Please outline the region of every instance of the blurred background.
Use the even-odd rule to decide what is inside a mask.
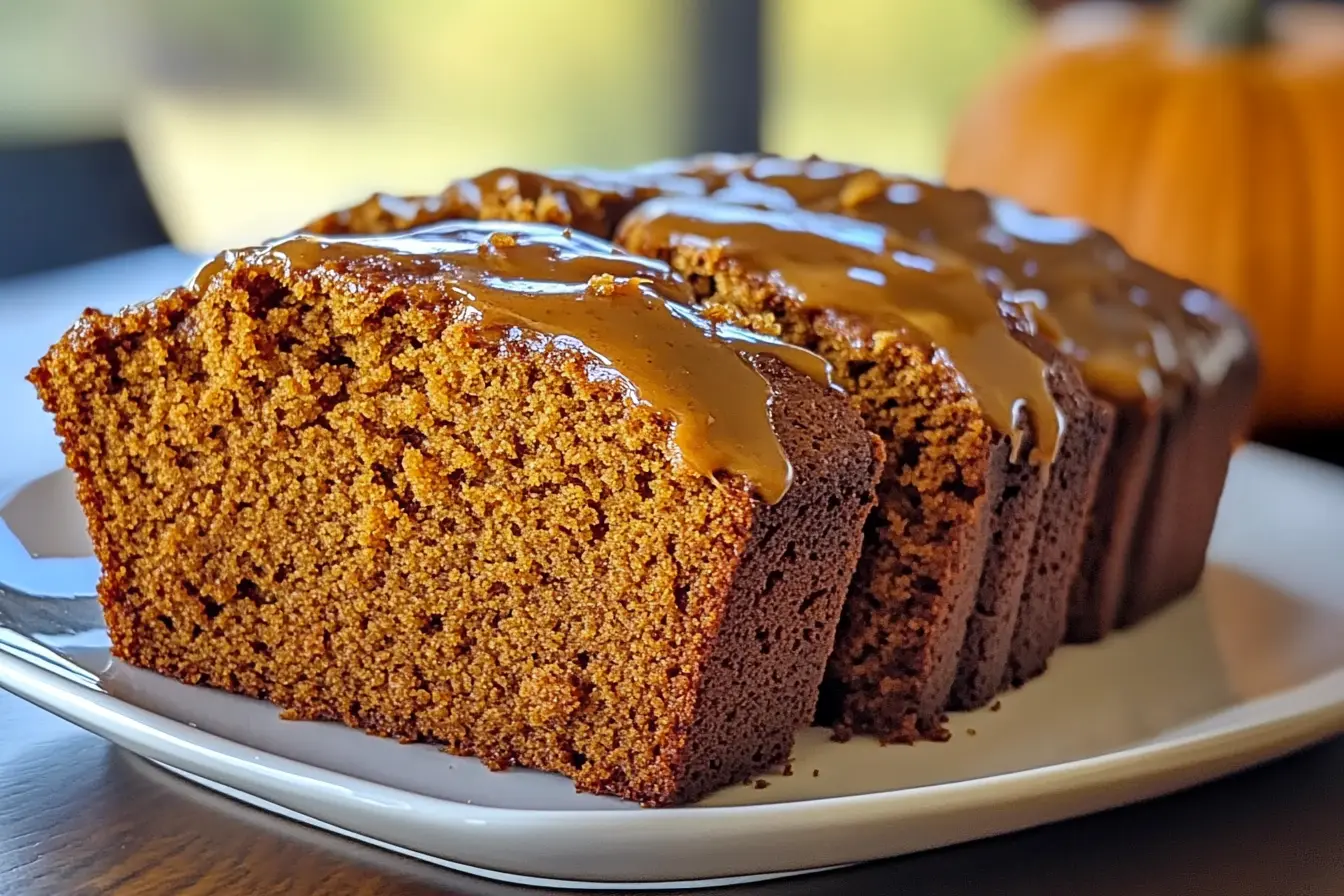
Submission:
[[[951,118],[970,90],[1028,36],[1031,7],[1011,0],[385,0],[232,0],[226,4],[172,0],[0,0],[0,169],[32,169],[31,148],[43,147],[55,186],[37,190],[34,170],[10,185],[4,205],[28,199],[20,218],[69,217],[62,190],[76,161],[49,152],[53,145],[80,146],[96,182],[70,186],[71,193],[113,189],[122,208],[127,198],[110,179],[142,177],[154,210],[171,238],[185,248],[205,251],[266,236],[374,190],[430,192],[456,176],[496,166],[619,165],[710,148],[828,154],[926,173],[938,171]],[[106,145],[123,138],[130,151]]]
[[[1256,320],[1268,369],[1258,433],[1344,459],[1344,436],[1318,450],[1294,438],[1344,427],[1344,4],[1290,0],[1173,0],[1169,3],[1044,0],[235,0],[0,0],[0,310],[4,304],[4,279],[169,242],[192,254],[254,242],[376,191],[431,192],[455,177],[497,166],[616,166],[712,149],[822,155],[992,189],[1045,211],[1087,218],[1115,232],[1139,256],[1216,288]]]

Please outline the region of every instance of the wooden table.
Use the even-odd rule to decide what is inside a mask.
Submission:
[[[283,820],[179,780],[88,733],[0,691],[0,893],[4,896],[265,896],[269,894],[487,894],[539,892],[460,875]],[[1344,893],[1344,738],[1241,776],[1158,801],[990,841],[761,886],[698,892],[783,895],[807,893],[1032,896],[1338,896]]]

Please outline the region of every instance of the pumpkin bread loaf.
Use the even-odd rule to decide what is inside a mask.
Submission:
[[[1076,370],[1057,362],[1057,350],[1046,340],[1018,334],[1020,338],[1051,363],[1052,387],[1074,425],[1065,434],[1048,497],[1044,479],[1017,465],[992,517],[990,544],[977,593],[976,612],[970,617],[951,706],[969,709],[989,701],[1005,681],[1019,683],[1043,671],[1048,657],[1064,637],[1070,593],[1082,554],[1083,532],[1101,471],[1095,460],[1105,455],[1111,426],[1109,407],[1078,387]],[[720,154],[688,160],[669,160],[622,172],[570,172],[545,176],[504,169],[452,184],[445,192],[446,204],[461,213],[465,205],[453,197],[469,195],[466,214],[486,213],[516,203],[517,183],[527,183],[529,196],[607,195],[607,200],[587,203],[605,210],[595,223],[590,215],[582,222],[570,215],[559,220],[606,234],[631,205],[654,194],[681,196],[713,194],[720,201],[769,207],[837,207],[836,194],[848,176],[863,169],[830,163]],[[1036,518],[1038,503],[1044,509],[1038,527],[1006,526],[1003,521],[1014,517],[1019,503],[1028,518]],[[333,225],[330,217],[312,225],[321,231]],[[377,196],[366,205],[383,202]]]
[[[687,286],[659,262],[633,258],[598,240],[547,225],[446,223],[385,239],[299,236],[219,257],[189,286],[115,316],[88,311],[30,375],[55,420],[104,573],[98,587],[116,656],[185,681],[270,699],[296,718],[340,720],[380,735],[435,742],[500,768],[514,763],[569,775],[579,789],[660,805],[688,801],[786,759],[796,729],[810,723],[884,456],[814,354],[696,316]]]
[[[1247,424],[1258,376],[1258,361],[1250,326],[1225,303],[1190,282],[1174,278],[1130,257],[1112,237],[1076,222],[1034,214],[1010,201],[859,167],[815,159],[800,161],[764,157],[712,156],[684,163],[678,171],[698,173],[720,200],[801,206],[877,222],[909,237],[955,249],[1007,284],[1009,297],[1029,307],[1042,333],[1077,362],[1094,397],[1114,408],[1115,427],[1093,507],[1069,609],[1069,636],[1078,642],[1098,639],[1117,623],[1133,624],[1191,589],[1200,576],[1233,445]],[[1036,589],[1029,585],[1024,600],[1031,601]]]
[[[536,175],[505,168],[454,184],[429,202],[439,215],[526,217],[531,214],[605,235],[614,233],[624,217],[652,196],[710,196],[719,203],[825,212],[879,223],[899,235],[953,249],[1004,288],[1006,300],[1018,304],[1030,325],[1012,334],[1049,365],[1052,397],[1068,423],[1047,482],[1030,474],[1031,464],[1008,465],[990,513],[992,535],[984,553],[976,603],[965,632],[951,707],[973,707],[988,698],[984,679],[1008,629],[1012,630],[1003,684],[1020,683],[1038,673],[1066,630],[1075,641],[1098,638],[1117,622],[1132,623],[1190,588],[1199,576],[1233,441],[1244,423],[1256,377],[1256,358],[1247,325],[1215,297],[1137,263],[1109,238],[1071,222],[1042,218],[1004,201],[847,164],[753,156],[717,155],[661,162],[622,172],[585,171]],[[341,229],[350,211],[313,223],[317,230]],[[377,221],[386,199],[373,198],[362,215]],[[1017,529],[1004,521],[1035,516],[1035,526]],[[768,330],[779,324],[757,316],[751,322]],[[1074,389],[1080,375],[1088,388]]]
[[[716,156],[666,162],[625,172],[529,172],[500,168],[429,197],[380,197],[312,223],[308,230],[329,235],[391,232],[453,218],[548,222],[605,237],[615,234],[636,253],[665,258],[686,275],[705,314],[815,349],[836,362],[835,375],[887,446],[887,464],[828,674],[820,718],[846,731],[866,731],[892,740],[939,735],[942,709],[980,706],[998,689],[1038,674],[1066,629],[1078,641],[1098,637],[1116,622],[1134,622],[1190,587],[1198,577],[1234,435],[1244,422],[1257,368],[1246,324],[1214,297],[1135,262],[1104,235],[974,193],[819,160]],[[949,352],[949,331],[931,339],[946,288],[910,279],[921,268],[932,283],[954,270],[953,280],[978,283],[981,310],[996,309],[993,346],[964,342]],[[1035,359],[1034,377],[1005,376],[1004,343]],[[851,234],[800,254],[799,233],[824,238],[837,227]],[[855,288],[884,287],[885,299],[853,303]],[[893,281],[857,285],[864,275]]]
[[[1249,421],[1259,367],[1249,326],[1225,303],[1191,283],[1174,278],[1133,259],[1110,237],[1073,221],[1036,215],[1009,201],[902,178],[863,195],[861,182],[850,186],[851,213],[908,232],[925,227],[939,243],[953,247],[1011,283],[1018,299],[1037,307],[1043,330],[1074,357],[1093,394],[1116,409],[1116,430],[1084,553],[1084,573],[1075,580],[1069,632],[1075,641],[1096,640],[1118,623],[1131,625],[1189,591],[1199,579],[1233,447]]]
[[[719,197],[822,209],[879,223],[917,240],[950,247],[987,268],[1010,287],[1009,295],[1035,302],[1038,294],[1066,302],[1065,290],[1081,289],[1081,298],[1090,304],[1093,287],[1097,275],[1062,256],[1066,250],[1047,244],[1043,252],[1055,251],[1049,258],[1021,252],[1021,242],[997,227],[989,200],[981,194],[947,189],[908,178],[886,176],[865,168],[819,160],[754,159],[750,157],[721,157],[708,161],[720,178],[717,188]],[[1157,445],[1158,428],[1153,403],[1162,397],[1160,377],[1150,375],[1136,381],[1128,373],[1152,374],[1150,362],[1140,365],[1131,362],[1151,355],[1150,322],[1142,314],[1123,314],[1099,329],[1108,350],[1104,357],[1087,356],[1080,369],[1095,372],[1089,381],[1096,396],[1098,379],[1110,380],[1101,396],[1115,395],[1115,380],[1125,378],[1126,401],[1107,402],[1114,418],[1111,438],[1089,506],[1075,528],[1063,559],[1069,583],[1063,596],[1047,592],[1031,581],[1024,592],[1023,620],[1042,614],[1056,620],[1061,641],[1067,632],[1075,640],[1091,640],[1107,632],[1118,613],[1133,536]],[[1025,644],[1014,655],[1012,677],[1019,684],[1044,670],[1040,649],[1025,649]],[[1058,322],[1047,318],[1044,329],[1059,341]],[[1024,625],[1018,641],[1024,641],[1030,625]],[[1110,276],[1099,274],[1108,286]]]
[[[673,198],[646,202],[624,219],[617,241],[640,254],[664,258],[696,285],[703,308],[729,307],[729,315],[826,355],[872,429],[887,442],[887,469],[823,690],[822,719],[843,729],[898,739],[934,734],[943,708],[972,708],[989,701],[1018,670],[1012,666],[1014,645],[1040,669],[1061,638],[1071,570],[1060,571],[1055,558],[1081,522],[1066,515],[1087,506],[1109,430],[1109,416],[1091,401],[1071,364],[1031,333],[1025,318],[959,257],[907,241],[877,225],[795,209],[770,210],[707,199]],[[1038,569],[1037,587],[1053,595],[1057,612],[1028,618],[1019,614],[1024,585]],[[988,464],[957,442],[964,433],[985,433]]]
[[[806,215],[784,222],[746,221],[767,244],[781,241],[789,229],[839,227],[846,231],[837,241],[816,237],[793,269],[810,282],[773,292],[761,286],[774,272],[759,251],[752,267],[734,258],[735,289],[701,297],[705,308],[826,354],[876,432],[888,443],[888,468],[844,621],[823,694],[822,720],[843,732],[873,733],[892,741],[941,734],[941,715],[949,704],[970,708],[989,701],[1013,672],[1010,656],[1016,633],[1038,668],[1061,638],[1069,577],[1047,553],[1039,561],[1054,577],[1060,612],[1018,622],[1017,610],[1039,535],[1042,551],[1069,544],[1071,529],[1059,526],[1053,509],[1043,531],[1037,525],[1050,480],[1048,459],[1029,462],[1030,443],[1010,462],[1013,440],[1031,441],[1030,420],[1020,420],[989,383],[1002,372],[996,356],[977,366],[982,392],[970,392],[959,369],[899,310],[898,295],[886,295],[839,316],[830,307],[848,279],[834,264],[841,253],[882,270],[885,234],[875,225]],[[1011,335],[1006,313],[1021,327],[1027,321],[995,303],[994,290],[956,260],[945,258],[959,301],[976,309],[975,334],[995,333],[987,349],[1006,354],[1018,388],[1033,395],[1032,413],[1047,415],[1050,458],[1059,453],[1063,472],[1053,483],[1068,494],[1052,508],[1085,508],[1110,420],[1086,418],[1086,394],[1068,363],[1043,360],[1018,342],[1053,350],[1023,332]],[[494,172],[452,185],[443,193],[459,215],[463,206],[450,198],[467,192],[480,210],[505,207],[516,182],[531,184],[530,195],[578,196],[602,183],[609,195],[645,197],[656,190],[686,198],[722,186],[701,169],[683,173],[676,161],[619,174],[511,175],[501,182]],[[665,256],[701,290],[713,281],[712,260],[673,249],[635,226],[657,202],[628,211],[623,200],[604,205],[623,222],[621,241],[637,254]],[[389,226],[375,210],[387,201],[376,196],[363,206],[311,223],[312,231],[343,230],[352,219],[376,228]],[[904,265],[898,289],[914,290],[934,313],[943,313],[940,279]],[[617,221],[568,216],[558,220],[606,234]],[[1000,399],[997,428],[976,408],[993,395]],[[788,321],[763,318],[763,303],[773,312],[796,311]],[[963,338],[961,364],[982,353]],[[779,263],[789,254],[776,252],[767,261]],[[872,326],[874,313],[887,328]]]

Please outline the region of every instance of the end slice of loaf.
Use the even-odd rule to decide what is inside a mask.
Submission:
[[[796,728],[810,723],[883,454],[843,397],[768,355],[749,360],[772,387],[772,427],[793,471],[792,485],[776,504],[762,502],[739,476],[706,477],[679,458],[667,416],[611,378],[593,375],[593,357],[564,342],[487,329],[462,309],[455,283],[432,265],[414,264],[394,276],[383,257],[335,257],[303,270],[277,254],[251,251],[220,262],[199,289],[181,289],[119,315],[88,311],[30,375],[56,422],[103,571],[99,591],[116,657],[179,679],[271,700],[294,718],[337,720],[385,736],[436,743],[500,769],[513,763],[568,775],[579,789],[660,805],[688,801],[786,759]]]

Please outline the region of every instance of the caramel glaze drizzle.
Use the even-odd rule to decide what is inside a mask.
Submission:
[[[609,243],[546,224],[445,222],[385,236],[341,236],[293,235],[258,248],[223,255],[203,267],[193,283],[198,294],[238,261],[250,264],[281,263],[292,273],[334,271],[400,288],[428,285],[455,303],[454,318],[492,332],[502,339],[536,349],[551,347],[584,353],[591,380],[617,383],[631,400],[653,407],[671,417],[673,442],[684,461],[711,478],[724,471],[744,477],[766,503],[780,501],[792,482],[792,469],[770,421],[773,387],[751,360],[769,354],[823,384],[831,384],[828,362],[805,350],[737,328],[710,323],[693,311],[690,288],[663,263],[626,254]]]
[[[1048,389],[1046,364],[1012,335],[993,288],[961,257],[904,239],[879,224],[795,209],[778,210],[694,197],[665,197],[644,202],[621,222],[617,238],[623,245],[645,247],[714,246],[751,272],[780,277],[802,307],[836,312],[860,321],[875,330],[901,333],[903,338],[946,355],[968,386],[991,425],[1011,439],[1016,457],[1024,434],[1022,409],[1029,413],[1036,442],[1034,450],[1042,461],[1053,461],[1066,421]]]
[[[1033,214],[1014,202],[906,177],[887,176],[870,169],[816,159],[794,160],[771,157],[711,156],[682,162],[683,174],[700,177],[717,199],[775,208],[799,207],[845,215],[881,224],[911,238],[948,247],[982,266],[1004,284],[1008,298],[1025,308],[1040,332],[1078,362],[1089,384],[1102,395],[1125,400],[1159,401],[1170,382],[1216,384],[1249,348],[1249,340],[1226,306],[1192,284],[1162,273],[1130,257],[1114,239],[1076,221]]]

